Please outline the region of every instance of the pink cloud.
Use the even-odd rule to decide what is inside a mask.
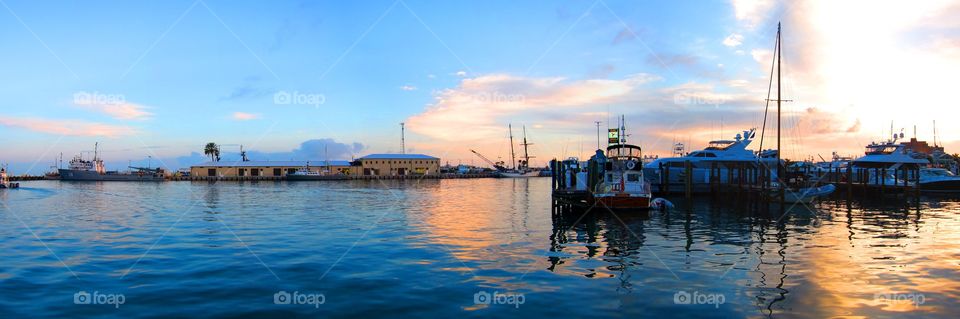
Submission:
[[[150,118],[153,114],[146,111],[147,107],[137,104],[127,102],[122,94],[105,94],[98,92],[82,92],[74,93],[73,100],[73,104],[86,109],[104,113],[116,119],[123,120],[145,120]]]
[[[234,112],[231,117],[235,120],[241,121],[245,121],[252,120],[260,118],[260,115],[256,114],[241,112]]]
[[[127,126],[115,125],[78,120],[66,119],[21,118],[9,117],[5,116],[0,119],[0,125],[11,127],[24,129],[36,132],[72,136],[94,136],[115,137],[128,136],[136,134],[136,129]]]

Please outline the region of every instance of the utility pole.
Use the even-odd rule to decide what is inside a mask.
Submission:
[[[400,123],[401,129],[401,147],[402,149],[401,154],[405,154],[405,123],[403,122]]]
[[[597,129],[597,148],[599,151],[600,147],[600,127],[601,121],[595,121]]]

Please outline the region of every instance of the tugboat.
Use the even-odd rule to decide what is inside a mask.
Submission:
[[[19,188],[19,183],[15,183],[9,182],[6,167],[0,167],[0,189],[5,189],[9,188],[11,189],[15,188]]]
[[[98,144],[95,144],[94,156],[92,160],[84,160],[81,155],[75,156],[69,163],[69,169],[59,169],[60,179],[64,181],[163,181],[165,178],[165,173],[163,169],[159,168],[146,168],[129,166],[135,171],[128,172],[106,171],[103,161],[99,158],[98,149]]]
[[[604,155],[599,149],[594,159],[598,165],[602,165],[603,169],[600,179],[591,195],[593,199],[599,206],[603,206],[613,210],[646,210],[650,208],[652,193],[651,186],[645,179],[642,164],[642,152],[639,146],[626,144],[625,127],[622,116],[620,129],[611,129],[609,135],[609,144]]]

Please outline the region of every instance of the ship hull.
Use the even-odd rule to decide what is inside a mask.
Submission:
[[[503,178],[522,178],[535,177],[539,177],[540,175],[539,171],[532,171],[530,172],[523,173],[515,172],[499,172],[498,171],[497,176]]]
[[[650,197],[646,196],[621,196],[615,195],[613,196],[595,196],[594,199],[598,204],[598,206],[603,206],[615,211],[622,210],[648,210],[650,207]]]
[[[934,193],[960,193],[960,179],[951,179],[949,180],[945,180],[926,182],[920,181],[919,187],[921,192]]]
[[[65,181],[163,181],[164,179],[163,175],[145,174],[101,174],[94,171],[59,169],[60,180]]]

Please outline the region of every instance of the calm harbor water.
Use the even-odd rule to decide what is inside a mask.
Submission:
[[[785,214],[741,200],[710,201],[673,199],[678,208],[667,213],[552,212],[549,178],[398,181],[258,182],[75,183],[52,181],[22,182],[22,189],[0,191],[0,318],[89,316],[127,318],[186,316],[201,317],[570,317],[749,317],[818,318],[836,316],[954,318],[960,310],[960,200],[922,197],[919,203],[906,204],[901,200],[859,202],[825,201],[812,208],[796,207]]]

